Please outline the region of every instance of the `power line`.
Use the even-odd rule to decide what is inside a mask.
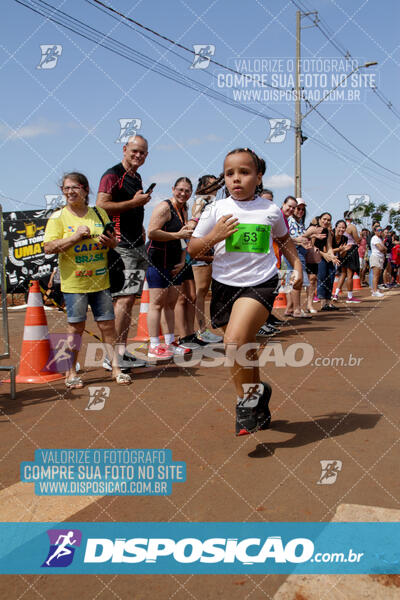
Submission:
[[[18,3],[38,14],[80,36],[138,65],[155,72],[164,77],[191,89],[236,108],[254,115],[267,119],[271,117],[266,114],[248,106],[243,105],[223,94],[185,75],[174,69],[158,63],[148,56],[94,28],[41,0],[14,0]]]
[[[100,0],[92,0],[92,2],[102,6],[109,11],[119,15],[120,17],[129,21],[150,32],[154,35],[163,39],[185,50],[193,55],[196,55],[194,51],[171,39],[146,26],[116,10],[106,5]],[[385,170],[399,177],[400,173],[397,173],[388,169],[370,157],[360,149],[335,127],[317,111],[316,111],[336,132],[339,135],[348,143],[366,158]],[[348,50],[343,51],[332,39],[328,34],[324,32],[317,22],[313,21],[313,22],[321,31],[324,35],[338,50],[338,51],[346,56],[351,56]],[[225,69],[238,74],[243,75],[243,74],[220,63],[210,58],[210,62],[211,62]],[[293,0],[291,1],[301,10],[304,10]],[[311,18],[311,15],[306,15],[310,18]]]
[[[387,168],[381,164],[371,157],[352,142],[333,125],[318,109],[314,108],[315,111],[328,125],[330,127],[341,137],[356,150],[366,158],[370,161],[377,165],[377,166],[394,175],[400,177],[400,173],[398,173],[392,170]],[[311,107],[312,105],[306,98],[305,100]]]
[[[103,8],[101,3],[94,0],[85,0],[87,3],[116,21],[134,31],[139,35],[166,50],[191,66],[193,61],[186,58],[169,47],[159,42],[151,36],[145,34],[137,28],[132,26],[130,23],[120,19]],[[286,92],[287,90],[278,86],[274,86],[266,82],[258,81],[252,75],[235,70],[227,66],[217,62],[210,58],[210,62],[217,64],[226,70],[245,78],[246,78],[246,81],[252,81],[261,87],[269,87],[274,90],[282,91]],[[218,76],[211,71],[202,69],[201,73],[207,75],[218,81]],[[283,118],[287,119],[288,117],[276,109],[268,106],[269,110],[274,112]],[[194,56],[196,56],[196,53],[188,48],[181,46],[184,48]],[[264,103],[254,97],[254,102],[258,104],[264,105]],[[290,129],[294,129],[294,125],[290,125]],[[134,21],[126,17],[127,20]],[[163,39],[165,37],[160,34]],[[108,9],[111,7],[105,7]]]
[[[344,162],[346,165],[350,161],[356,164],[358,170],[362,169],[366,170],[369,178],[375,178],[380,184],[384,183],[385,185],[392,186],[398,192],[398,181],[391,179],[380,172],[369,166],[364,164],[360,165],[357,158],[347,153],[342,149],[338,149],[330,143],[326,143],[320,140],[319,138],[311,137],[310,141]]]
[[[148,56],[113,38],[73,17],[42,0],[15,0],[15,1],[36,13],[47,18],[74,33],[132,62],[157,73],[164,77],[207,96],[254,115],[264,118],[270,118],[266,114],[249,107],[245,106],[181,73],[166,66],[158,64]],[[319,115],[348,143],[369,160],[381,168],[397,176],[400,174],[390,170],[371,158],[354,144],[316,110]],[[147,30],[153,32],[150,28],[143,26]],[[223,65],[216,63],[224,68],[231,70]],[[99,0],[93,0],[97,3],[102,4]],[[170,40],[160,34],[163,39]],[[182,46],[176,42],[176,46]],[[192,50],[187,50],[193,54]]]
[[[118,15],[122,18],[135,24],[141,28],[166,41],[188,52],[195,57],[196,55],[195,51],[193,50],[150,28],[129,17],[113,8],[105,4],[99,0],[93,0],[91,1],[105,8],[106,10]],[[237,74],[241,76],[246,75],[239,71],[229,67],[209,57],[209,62],[235,74]],[[273,89],[282,90],[284,89],[267,83],[262,84]]]
[[[318,15],[318,20],[313,20],[313,24],[317,27],[330,44],[334,46],[335,48],[344,58],[349,59],[353,58],[349,50],[332,38],[336,35],[334,31],[329,32],[330,26]],[[393,104],[378,88],[375,84],[370,84],[369,87],[394,115],[400,120],[400,112]],[[300,5],[300,0],[290,0],[297,8],[303,12],[307,9]],[[306,14],[307,18],[311,19],[311,16]],[[319,23],[324,23],[323,28]]]

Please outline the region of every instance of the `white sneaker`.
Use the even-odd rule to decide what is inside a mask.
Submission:
[[[168,350],[174,355],[187,355],[192,353],[192,349],[184,345],[180,345],[177,341],[173,342],[167,346]]]
[[[196,337],[202,341],[208,343],[218,343],[222,342],[223,338],[222,336],[216,335],[206,329],[203,333],[199,331],[196,333]]]
[[[378,291],[376,292],[373,291],[371,295],[374,297],[384,298],[382,297],[386,296],[381,292]]]

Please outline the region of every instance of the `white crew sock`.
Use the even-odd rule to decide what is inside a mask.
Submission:
[[[350,291],[348,291],[347,296],[348,294],[348,299],[352,299],[353,295],[354,294]]]
[[[158,336],[154,337],[150,337],[150,345],[153,346],[159,346],[160,344],[160,340]]]
[[[168,333],[164,335],[165,341],[166,344],[168,345],[174,342],[175,336],[174,338],[174,333]]]
[[[260,398],[263,393],[264,389],[264,385],[260,382],[256,383],[242,384],[244,394],[242,399],[237,395],[237,405],[250,408],[257,406]]]

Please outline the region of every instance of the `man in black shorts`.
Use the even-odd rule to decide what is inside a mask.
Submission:
[[[131,137],[123,147],[123,157],[121,162],[107,170],[103,175],[100,181],[96,204],[106,210],[114,224],[115,230],[119,243],[116,250],[120,255],[124,263],[125,284],[121,290],[113,294],[115,314],[115,323],[117,335],[117,345],[120,356],[120,367],[127,368],[147,366],[144,361],[140,361],[126,351],[126,345],[131,319],[131,315],[136,295],[141,293],[146,270],[148,265],[147,254],[145,248],[145,234],[143,226],[144,214],[144,207],[149,201],[152,195],[143,193],[141,177],[137,170],[146,160],[148,153],[148,141],[142,136],[136,135]],[[111,366],[106,359],[103,365],[106,369],[111,370]]]

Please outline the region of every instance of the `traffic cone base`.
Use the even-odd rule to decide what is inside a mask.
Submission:
[[[145,342],[149,341],[149,336],[147,322],[147,315],[149,307],[150,297],[148,285],[146,279],[145,279],[142,292],[138,321],[137,331],[136,336],[132,339],[135,341]]]
[[[334,294],[336,290],[338,285],[339,277],[337,274],[334,279],[334,285],[333,283],[332,293]]]
[[[362,287],[359,275],[355,273],[353,276],[353,291],[362,289]]]
[[[38,281],[33,281],[29,293],[27,310],[25,319],[24,332],[19,369],[16,379],[16,383],[45,383],[61,379],[65,376],[61,373],[48,371],[44,370],[49,359],[50,353],[50,343],[47,322],[44,310],[42,298]]]
[[[281,292],[282,293],[279,293],[274,302],[273,307],[274,308],[286,308],[287,304],[286,299],[286,294]]]
[[[133,341],[148,342],[150,338],[148,330],[147,317],[149,307],[150,299],[149,289],[146,278],[143,287],[140,306],[139,313],[137,331],[136,336],[128,339],[133,339]],[[160,328],[159,338],[163,338],[162,333]]]

